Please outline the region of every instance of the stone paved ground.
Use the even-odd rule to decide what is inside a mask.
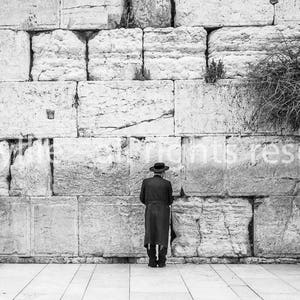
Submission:
[[[161,299],[165,300],[218,299],[300,299],[300,265],[226,265],[222,264],[208,265],[169,265],[163,269],[153,269],[141,264],[47,264],[0,264],[0,300],[13,299],[44,299],[54,300],[56,299],[113,300],[141,300],[146,299],[157,300]]]

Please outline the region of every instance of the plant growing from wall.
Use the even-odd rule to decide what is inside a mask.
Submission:
[[[287,40],[283,37],[280,48],[278,48],[266,57],[255,64],[250,64],[247,76],[247,84],[254,96],[253,101],[254,106],[249,125],[254,129],[261,126],[270,125],[276,128],[286,128],[295,131],[300,129],[300,47],[299,49],[300,40]],[[296,42],[297,47],[292,46]]]
[[[141,68],[136,68],[134,78],[134,80],[139,80],[143,81],[146,80],[150,80],[151,78],[150,71],[146,69],[143,69],[143,67]]]
[[[220,59],[217,64],[213,58],[212,61],[207,65],[205,77],[205,81],[208,83],[214,83],[219,79],[224,78],[225,74],[224,65],[222,61]]]
[[[124,2],[124,6],[122,16],[120,22],[121,23],[116,26],[118,28],[133,28],[137,27],[135,23],[135,20],[133,10],[132,0],[125,0]]]

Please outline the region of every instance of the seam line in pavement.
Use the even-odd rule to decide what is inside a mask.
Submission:
[[[186,289],[187,289],[188,293],[192,300],[195,300],[190,291],[183,277],[181,272],[176,264],[175,265],[175,266],[181,278],[181,280],[182,280],[184,284]]]
[[[29,285],[42,271],[50,264],[46,264],[40,271],[38,271],[36,275],[26,284],[25,285],[17,294],[17,295],[13,297],[13,300],[17,298],[25,289],[28,285],[29,287]]]
[[[239,275],[238,277],[238,273],[237,275],[234,270],[233,270],[226,264],[224,265],[231,271],[244,283],[245,283],[246,286],[251,290],[261,299],[263,299],[262,296],[259,295],[258,292],[255,291],[252,287],[247,284],[247,282],[245,282]]]
[[[81,267],[81,264],[80,264],[77,269],[74,273],[70,281],[67,285],[64,291],[63,292],[62,297],[61,295],[60,300],[62,300],[64,296],[66,293],[66,292],[74,279],[76,275]]]
[[[87,291],[89,285],[95,272],[97,265],[96,263],[95,267],[94,267],[89,279],[86,286],[82,296],[81,299],[82,300],[83,300]]]

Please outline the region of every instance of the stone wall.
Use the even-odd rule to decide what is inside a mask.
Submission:
[[[112,262],[118,259],[137,259],[142,262],[146,254],[143,244],[144,224],[144,207],[139,201],[139,192],[142,179],[151,175],[148,168],[156,161],[163,161],[171,166],[167,175],[173,184],[175,200],[172,206],[170,260],[181,262],[263,262],[276,261],[293,262],[300,258],[299,131],[294,133],[287,128],[263,127],[254,132],[247,124],[253,107],[253,96],[243,81],[249,64],[256,61],[282,45],[282,35],[300,47],[300,4],[295,0],[220,1],[192,0],[134,0],[130,1],[60,0],[43,1],[39,0],[4,0],[0,14],[0,261]],[[213,59],[223,59],[227,76],[213,85],[204,81],[207,65]]]

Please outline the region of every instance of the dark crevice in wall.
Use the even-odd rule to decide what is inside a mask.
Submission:
[[[124,3],[122,15],[120,22],[120,24],[116,27],[119,28],[132,28],[136,27],[134,17],[132,0],[125,0]]]
[[[143,29],[142,38],[142,66],[141,70],[142,68],[142,74],[144,78],[145,76],[145,62],[144,57],[145,57],[144,38],[144,31]]]
[[[206,68],[208,68],[209,60],[209,38],[211,33],[216,30],[220,29],[222,27],[205,27],[207,28],[203,28],[205,29],[207,33],[206,40],[206,48],[205,52],[206,64]]]
[[[176,11],[176,5],[175,0],[170,0],[171,4],[171,27],[175,27],[175,23]]]
[[[177,237],[174,229],[173,219],[171,216],[170,229],[170,245],[172,245],[172,243],[176,237]]]
[[[30,53],[30,57],[29,74],[29,81],[33,81],[32,74],[33,62],[34,58],[34,54],[32,44],[32,40],[34,33],[32,32],[28,32],[29,36]]]
[[[78,115],[78,109],[80,102],[78,92],[78,84],[79,84],[77,81],[76,85],[76,89],[74,98],[73,102],[72,107],[74,107],[76,111],[76,123],[77,137],[79,137],[79,132]]]
[[[276,5],[278,2],[278,0],[270,0],[271,5],[273,5],[273,17],[272,24],[270,25],[275,25],[276,17]]]
[[[53,196],[54,194],[54,188],[53,190],[54,182],[54,142],[52,138],[50,139],[49,140],[49,146],[50,150],[49,148],[50,156],[50,169],[51,175],[50,188]]]

